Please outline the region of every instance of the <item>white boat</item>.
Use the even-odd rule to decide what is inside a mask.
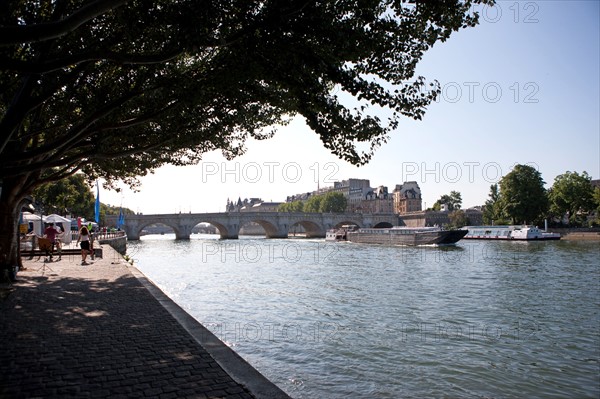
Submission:
[[[356,230],[359,227],[355,225],[344,225],[339,228],[335,229],[331,229],[326,232],[325,241],[347,241],[347,232]]]
[[[498,240],[518,240],[522,241],[545,240],[559,240],[561,234],[545,232],[534,226],[524,225],[501,225],[499,226],[466,226],[465,228],[468,232],[464,239]]]

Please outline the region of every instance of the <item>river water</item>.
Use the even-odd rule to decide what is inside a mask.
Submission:
[[[293,398],[410,398],[415,397],[518,398],[598,398],[600,394],[600,245],[596,242],[501,242],[461,241],[454,247],[385,247],[302,239],[269,240],[242,236],[239,240],[217,240],[215,235],[193,235],[189,241],[176,241],[173,235],[152,235],[128,243],[128,252],[135,260],[137,267],[177,303]]]

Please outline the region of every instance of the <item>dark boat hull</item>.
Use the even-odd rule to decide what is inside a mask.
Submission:
[[[434,231],[429,231],[406,234],[399,232],[395,232],[391,230],[387,231],[382,231],[377,233],[367,232],[361,232],[361,230],[347,233],[347,240],[351,242],[358,243],[376,244],[385,245],[404,245],[408,246],[429,245],[447,245],[454,244],[464,237],[468,231],[464,230]]]

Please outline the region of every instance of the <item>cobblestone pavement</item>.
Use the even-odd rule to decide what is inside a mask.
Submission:
[[[0,398],[39,397],[87,397],[218,398],[253,398],[249,390],[232,379],[204,348],[185,330],[131,272],[128,266],[112,248],[104,245],[104,258],[95,260],[88,266],[81,266],[81,256],[63,256],[62,260],[44,264],[43,259],[24,260],[25,270],[21,271],[11,293],[0,305]]]

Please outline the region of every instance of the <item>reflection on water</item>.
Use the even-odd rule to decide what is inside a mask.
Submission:
[[[190,241],[175,241],[172,235],[144,237],[142,241],[129,243],[138,267],[180,305],[289,394],[297,398],[338,397],[391,398],[406,397],[599,397],[600,260],[598,243],[558,242],[460,242],[456,247],[385,247],[298,239],[272,240],[248,238],[222,241],[213,236],[194,236]]]

